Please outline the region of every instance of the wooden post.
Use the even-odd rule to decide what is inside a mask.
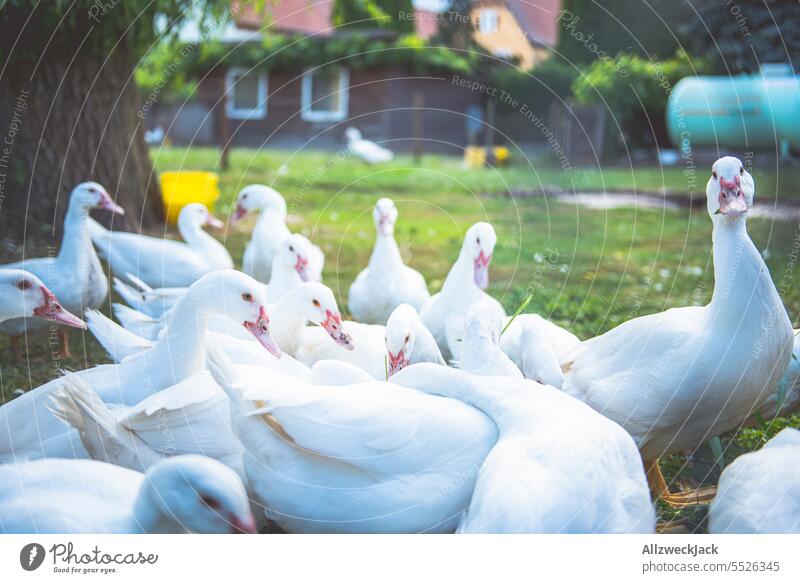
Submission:
[[[218,109],[220,117],[218,124],[218,140],[221,146],[220,163],[220,168],[223,170],[229,170],[229,154],[231,137],[229,134],[229,122],[225,105],[225,99],[223,98],[218,106]]]
[[[413,149],[414,163],[419,164],[423,149],[423,144],[422,139],[423,135],[424,101],[424,95],[422,91],[416,90],[413,96],[413,129],[414,145]]]

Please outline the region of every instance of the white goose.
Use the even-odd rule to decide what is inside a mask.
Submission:
[[[267,296],[271,302],[275,302],[288,292],[305,282],[312,281],[309,271],[309,259],[312,247],[310,241],[301,234],[292,234],[283,241],[278,252],[273,261],[270,280],[266,287]]]
[[[507,319],[504,325],[509,326],[500,337],[500,348],[506,353],[522,372],[525,378],[561,389],[564,375],[559,360],[580,344],[580,339],[570,332],[536,314],[520,314],[509,324]]]
[[[120,364],[102,365],[75,373],[88,383],[104,403],[133,406],[148,396],[171,386],[203,370],[205,357],[206,324],[213,314],[223,315],[241,324],[270,352],[277,356],[281,353],[269,335],[269,320],[261,284],[242,273],[223,270],[207,274],[193,284],[177,306],[169,328],[162,338],[152,347],[125,359]],[[5,462],[50,457],[83,457],[87,455],[77,434],[51,415],[49,409],[49,398],[63,384],[63,377],[43,385],[0,407],[0,461]]]
[[[774,390],[788,364],[792,347],[792,327],[763,259],[749,237],[746,228],[747,210],[753,203],[754,187],[752,178],[737,158],[725,157],[715,162],[707,186],[707,207],[713,223],[713,247],[715,286],[711,302],[705,307],[678,308],[628,321],[603,335],[583,343],[565,359],[563,390],[621,424],[634,438],[644,458],[653,493],[676,505],[706,501],[713,491],[670,494],[656,462],[661,455],[696,447],[707,440],[737,426],[763,403]]]
[[[223,223],[212,216],[204,204],[192,203],[185,206],[179,214],[178,226],[183,242],[171,240],[164,237],[152,237],[134,233],[107,230],[95,222],[91,222],[91,237],[101,256],[117,275],[131,274],[151,287],[187,287],[204,274],[216,270],[233,268],[233,261],[223,245],[203,230],[203,225],[222,229]]]
[[[174,306],[186,291],[187,287],[152,288],[133,274],[127,272],[126,279],[132,283],[127,283],[116,277],[113,278],[113,287],[130,307],[150,317],[158,318]]]
[[[350,127],[345,130],[345,136],[347,143],[348,150],[354,155],[371,165],[391,161],[394,155],[392,151],[371,141],[363,139],[361,132],[354,127]]]
[[[39,277],[57,297],[67,311],[81,315],[85,310],[100,307],[108,293],[108,282],[90,239],[87,227],[90,209],[97,208],[124,215],[123,210],[115,204],[105,189],[95,182],[84,182],[72,189],[64,222],[64,231],[60,250],[56,257],[28,259],[0,267],[11,269],[22,269]],[[38,332],[48,329],[48,323],[38,318],[11,319],[0,325],[0,329],[11,336],[11,346],[15,356],[19,356],[19,335],[25,332]],[[67,330],[58,328],[61,356],[70,356]]]
[[[478,301],[485,300],[495,306],[500,316],[505,317],[505,312],[500,304],[482,291],[489,285],[488,269],[496,241],[496,234],[490,223],[478,222],[471,226],[467,232],[458,258],[449,272],[440,292],[431,297],[419,313],[422,321],[433,335],[446,360],[457,359],[465,314],[470,306]]]
[[[471,306],[466,315],[463,332],[463,337],[458,367],[473,374],[485,376],[506,376],[519,379],[524,378],[518,367],[512,361],[500,348],[500,336],[502,321],[494,305],[483,301],[479,301]]]
[[[241,190],[237,198],[236,208],[230,219],[231,224],[238,222],[251,212],[259,212],[259,216],[253,230],[252,235],[243,255],[243,271],[263,283],[269,282],[272,274],[273,262],[279,251],[281,245],[291,233],[286,224],[287,208],[284,196],[266,185],[253,184]],[[324,255],[318,247],[312,245],[309,253],[308,275],[312,281],[321,281],[324,264]]]
[[[400,304],[392,313],[389,318],[384,331],[387,355],[388,375],[391,376],[409,365],[424,362],[446,365],[438,346],[429,330],[423,324],[416,310],[408,304]]]
[[[719,481],[717,494],[709,508],[709,532],[716,534],[800,534],[800,430],[785,428],[759,451],[748,453],[739,457],[723,471]]]
[[[435,397],[390,383],[375,381],[335,387],[265,380],[256,368],[231,365],[217,349],[209,349],[209,370],[230,397],[234,429],[246,450],[244,464],[249,483],[267,510],[267,516],[287,531],[303,533],[453,532],[468,501],[474,485],[474,473],[496,440],[495,425],[475,409],[454,400]],[[413,373],[413,366],[399,374]]]
[[[615,423],[556,389],[525,380],[502,377],[481,377],[444,367],[423,364],[412,367],[395,376],[392,381],[435,395],[456,398],[477,408],[493,420],[499,430],[499,438],[481,467],[469,507],[458,527],[460,533],[653,533],[655,525],[655,515],[638,451],[631,437]],[[405,375],[420,370],[413,380]]]
[[[349,309],[354,319],[359,322],[384,325],[395,308],[402,303],[406,303],[419,310],[430,297],[424,277],[417,271],[405,265],[394,237],[394,229],[398,214],[397,208],[391,199],[381,198],[375,205],[373,216],[377,235],[375,244],[367,268],[361,271],[349,289]]]
[[[0,323],[15,318],[41,318],[51,322],[61,323],[68,326],[86,329],[86,323],[63,308],[56,297],[43,283],[37,276],[20,269],[0,269]]]
[[[128,469],[93,460],[48,459],[0,466],[0,480],[5,485],[0,494],[0,529],[7,534],[44,534],[207,533],[255,533],[255,523],[242,482],[234,472],[214,460],[193,455],[175,457],[158,462],[144,474]]]

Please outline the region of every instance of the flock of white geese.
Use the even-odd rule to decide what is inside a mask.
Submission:
[[[800,406],[800,370],[792,356],[794,336],[790,321],[764,262],[746,231],[746,218],[754,196],[754,181],[738,159],[726,156],[714,163],[707,187],[707,206],[713,225],[714,292],[708,306],[680,308],[633,319],[600,336],[583,341],[537,314],[509,316],[486,291],[496,235],[490,223],[479,222],[467,229],[460,252],[438,293],[430,297],[424,276],[404,263],[393,233],[399,212],[391,199],[378,199],[373,214],[377,237],[369,263],[348,290],[351,319],[344,321],[332,291],[321,283],[325,256],[306,237],[289,231],[284,197],[268,186],[254,185],[241,190],[231,222],[259,214],[239,272],[224,246],[202,228],[221,225],[201,204],[186,205],[178,221],[183,242],[106,229],[89,217],[90,208],[122,213],[101,184],[81,183],[71,193],[59,255],[5,265],[0,271],[0,325],[18,352],[20,336],[50,330],[59,335],[61,354],[69,353],[67,326],[89,327],[114,362],[63,375],[0,406],[0,531],[21,533],[190,532],[257,532],[270,520],[285,531],[301,533],[506,533],[647,533],[656,530],[655,497],[675,506],[709,503],[711,532],[800,532],[800,432],[787,428],[759,451],[743,455],[725,469],[717,488],[677,493],[664,482],[657,458],[691,448],[741,425],[756,412],[768,418]],[[115,275],[114,286],[128,305],[114,304],[115,322],[97,311],[109,294],[101,257]]]

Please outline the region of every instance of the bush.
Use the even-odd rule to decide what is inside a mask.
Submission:
[[[671,90],[680,79],[686,76],[700,74],[707,70],[707,64],[701,60],[692,61],[686,53],[680,49],[672,59],[653,61],[633,54],[623,53],[615,57],[595,61],[583,75],[577,78],[572,85],[572,90],[577,102],[581,104],[602,104],[614,117],[607,126],[617,139],[623,139],[629,147],[652,145],[654,141],[658,143],[667,143],[665,124],[665,113],[667,101]],[[623,130],[623,136],[618,133],[614,118]]]
[[[581,73],[574,66],[564,61],[554,54],[547,60],[528,72],[510,67],[495,69],[490,78],[491,85],[505,91],[510,95],[527,105],[530,110],[539,115],[546,114],[549,106],[552,101],[559,98],[564,99],[569,97],[572,92],[572,85]],[[499,110],[508,106],[499,100]]]

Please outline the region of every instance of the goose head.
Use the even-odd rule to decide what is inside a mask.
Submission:
[[[143,486],[136,503],[137,518],[147,527],[159,532],[177,532],[186,531],[208,534],[256,533],[256,525],[242,481],[234,471],[216,460],[199,455],[182,455],[168,458],[155,464],[146,472]]]
[[[274,189],[264,185],[254,184],[245,187],[238,194],[234,213],[231,217],[231,223],[235,223],[242,219],[249,213],[268,209],[273,210],[282,216],[285,216],[287,211],[284,197]]]
[[[215,218],[203,204],[199,203],[190,203],[183,207],[180,212],[178,219],[178,228],[181,233],[190,232],[194,232],[205,226],[217,229],[221,229],[225,226],[219,219]]]
[[[353,127],[349,127],[345,130],[344,135],[348,142],[357,141],[362,139],[362,134],[357,128]]]
[[[354,344],[351,335],[344,331],[341,314],[332,291],[326,286],[317,282],[309,282],[302,285],[291,292],[295,298],[300,300],[304,317],[309,321],[323,328],[336,344],[348,350],[354,350]]]
[[[270,335],[270,321],[267,310],[267,300],[263,285],[244,273],[233,270],[217,270],[204,275],[191,286],[184,297],[199,298],[198,309],[224,316],[240,324],[258,340],[260,344],[276,357],[280,359],[281,351]]]
[[[55,296],[38,277],[26,271],[15,269],[1,269],[0,274],[0,320],[22,317],[36,317],[78,328],[86,329],[86,323],[63,308]]]
[[[96,209],[100,209],[109,211],[115,214],[124,215],[125,213],[124,209],[115,203],[104,187],[98,183],[89,181],[77,185],[72,191],[70,198],[70,205],[74,204],[85,210]]]
[[[387,352],[388,368],[388,375],[391,376],[409,365],[414,352],[418,326],[421,322],[417,312],[410,304],[400,304],[391,314],[387,321],[385,329],[385,340]]]
[[[727,156],[717,160],[713,165],[711,174],[706,188],[708,212],[713,217],[717,215],[734,218],[745,215],[754,202],[754,182],[752,177],[737,157]]]
[[[303,282],[307,282],[311,279],[308,271],[309,257],[312,246],[309,240],[304,236],[300,234],[291,234],[282,244],[279,252],[278,259],[283,265],[294,270]]]
[[[394,228],[398,215],[397,209],[393,201],[388,198],[382,198],[377,201],[373,211],[373,218],[378,235],[387,237],[392,236],[394,232]]]
[[[476,285],[479,289],[486,289],[489,283],[489,266],[497,239],[496,234],[492,225],[486,222],[478,222],[471,226],[467,232],[464,240],[461,252],[462,256],[466,256],[471,260],[473,268],[473,278]]]

